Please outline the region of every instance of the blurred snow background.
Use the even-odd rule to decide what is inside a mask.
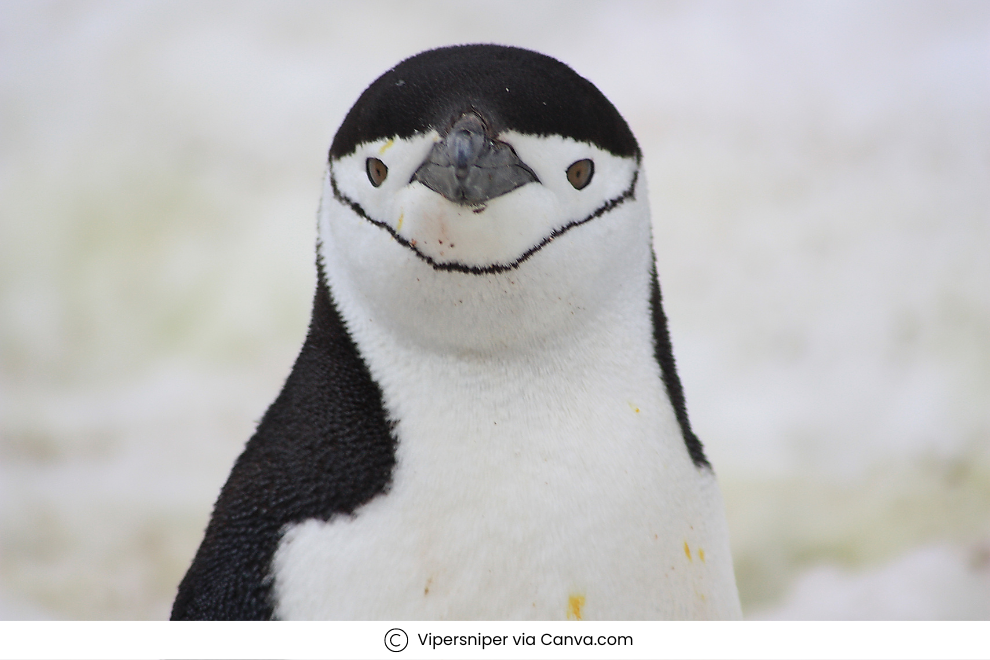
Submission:
[[[990,618],[990,6],[985,3],[498,3],[90,3],[0,3],[0,618],[163,618],[197,545],[214,499],[236,455],[282,384],[305,334],[314,283],[315,214],[328,144],[347,110],[368,83],[402,58],[436,45],[482,41],[531,47],[561,59],[598,85],[626,117],[642,144],[650,181],[661,283],[692,420],[723,483],[744,610],[756,618]]]

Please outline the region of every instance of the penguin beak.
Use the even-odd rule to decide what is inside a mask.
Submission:
[[[534,172],[520,160],[510,145],[490,138],[480,117],[473,113],[465,113],[453,126],[443,139],[435,144],[425,162],[417,169],[412,178],[453,202],[468,206],[479,206],[490,200],[531,182],[539,182]]]

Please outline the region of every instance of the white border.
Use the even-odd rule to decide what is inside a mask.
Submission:
[[[358,658],[437,658],[735,658],[802,659],[843,658],[879,659],[990,658],[990,622],[491,622],[218,622],[0,622],[0,658],[40,659],[237,658]],[[434,649],[420,644],[417,636],[428,633],[439,635],[508,635],[508,646],[445,646]],[[544,635],[632,635],[633,646],[556,646],[539,644],[539,636]],[[394,627],[406,630],[410,642],[403,652],[390,652],[385,646],[385,633]],[[524,632],[537,638],[534,646],[515,646],[511,637]]]

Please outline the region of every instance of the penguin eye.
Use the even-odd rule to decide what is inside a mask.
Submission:
[[[383,183],[387,176],[388,172],[387,166],[380,160],[376,158],[368,158],[366,162],[366,169],[368,177],[374,187],[378,187]]]
[[[594,164],[592,160],[588,159],[582,159],[572,164],[567,168],[566,175],[569,182],[575,189],[580,190],[587,186],[590,182],[594,173]]]

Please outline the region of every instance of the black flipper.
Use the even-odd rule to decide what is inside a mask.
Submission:
[[[395,441],[383,407],[381,391],[359,354],[335,306],[320,267],[311,323],[304,345],[280,395],[270,407],[234,467],[219,496],[202,543],[180,587],[170,616],[174,620],[204,619],[255,620],[272,619],[271,579],[272,559],[285,525],[311,518],[329,519],[336,514],[349,514],[376,495],[387,491],[395,462]]]
[[[690,457],[696,467],[712,469],[704,453],[702,444],[690,427],[682,386],[676,370],[666,317],[663,311],[660,288],[655,263],[655,254],[653,258],[654,265],[652,271],[651,297],[650,301],[654,331],[654,345],[655,357],[661,369],[662,377],[669,399],[672,404]]]

